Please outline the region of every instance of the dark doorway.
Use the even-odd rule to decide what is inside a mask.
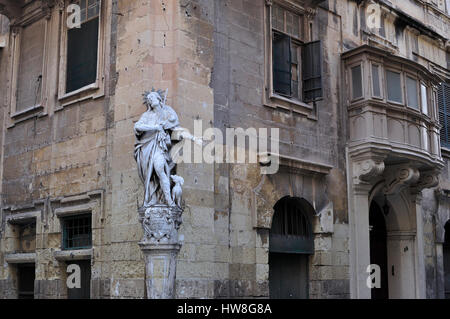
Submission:
[[[308,299],[308,261],[309,255],[301,254],[271,253],[269,255],[269,274],[270,282],[269,280],[270,298],[275,299]]]
[[[72,261],[67,264],[77,264],[80,268],[80,284],[81,282],[80,288],[68,288],[68,299],[90,299],[90,293],[91,271],[91,260],[82,260],[80,261]]]
[[[371,288],[371,299],[388,299],[389,297],[387,265],[387,236],[386,225],[384,215],[382,210],[377,203],[373,201],[371,204],[369,214],[370,240],[370,263],[380,266],[381,276],[380,280],[381,288]]]
[[[314,251],[314,244],[311,224],[309,216],[313,209],[306,200],[290,197],[286,197],[277,202],[274,208],[275,211],[270,232],[269,241],[269,284],[270,298],[277,299],[281,298],[286,299],[305,299],[309,297],[309,257]]]
[[[18,266],[18,299],[34,299],[34,293],[35,271],[35,264],[22,264]]]
[[[444,270],[444,279],[445,283],[444,285],[445,293],[445,297],[446,299],[450,299],[450,221],[447,221],[446,225],[445,226],[445,241],[443,247]]]

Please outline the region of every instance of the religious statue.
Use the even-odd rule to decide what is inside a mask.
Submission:
[[[171,146],[171,135],[172,131],[179,127],[179,121],[176,112],[169,106],[165,104],[166,97],[161,90],[156,91],[144,92],[144,103],[147,107],[147,110],[141,117],[134,127],[136,139],[134,156],[137,163],[139,176],[144,185],[144,201],[143,208],[164,204],[171,206],[175,205],[171,192],[171,172],[175,166],[169,153]],[[181,186],[178,192],[181,197]]]

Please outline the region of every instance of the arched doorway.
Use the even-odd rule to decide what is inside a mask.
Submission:
[[[314,243],[311,222],[312,214],[314,210],[306,200],[287,196],[278,201],[274,207],[274,214],[269,239],[269,284],[270,298],[299,299],[306,299],[309,295],[309,256],[314,253]]]
[[[444,270],[445,292],[445,297],[446,299],[450,299],[450,219],[445,225],[445,239],[443,247]]]
[[[370,264],[374,264],[380,266],[380,288],[375,287],[371,289],[371,299],[388,299],[389,297],[388,277],[387,270],[388,266],[387,255],[387,235],[386,224],[383,211],[375,201],[372,201],[369,212],[370,250]]]

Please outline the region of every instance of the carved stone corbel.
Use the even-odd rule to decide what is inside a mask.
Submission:
[[[387,177],[384,189],[384,194],[388,195],[397,193],[403,189],[418,182],[420,177],[420,173],[418,169],[414,167],[407,165],[402,165],[398,166],[393,166],[389,168],[386,172]]]
[[[52,10],[55,5],[56,1],[57,0],[42,0],[42,10],[43,10],[45,14],[45,18],[48,20],[51,18]]]
[[[411,189],[412,193],[418,193],[427,188],[431,188],[435,187],[439,185],[439,172],[434,170],[429,170],[431,171],[424,171],[420,172],[420,177],[416,184],[413,185]]]
[[[353,166],[353,170],[354,182],[355,184],[359,184],[362,182],[370,182],[376,177],[382,174],[385,168],[384,161],[381,159],[368,158],[370,159],[365,159],[360,161],[356,161]]]
[[[317,10],[318,9],[309,7],[305,9],[305,16],[308,20],[312,20],[315,16],[317,14]]]
[[[58,8],[60,12],[60,13],[64,11],[65,9],[65,0],[58,0]]]

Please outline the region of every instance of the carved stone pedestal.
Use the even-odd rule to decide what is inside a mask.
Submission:
[[[150,244],[141,242],[139,244],[144,254],[146,267],[146,283],[147,299],[173,299],[175,296],[175,285],[176,271],[177,255],[182,245],[176,244]]]
[[[139,244],[145,258],[146,284],[147,298],[152,299],[171,299],[175,297],[175,284],[177,256],[181,247],[178,238],[178,230],[181,224],[182,209],[174,206],[171,207],[163,205],[156,205],[151,207],[139,210],[139,218],[142,224],[144,231],[144,238]]]

